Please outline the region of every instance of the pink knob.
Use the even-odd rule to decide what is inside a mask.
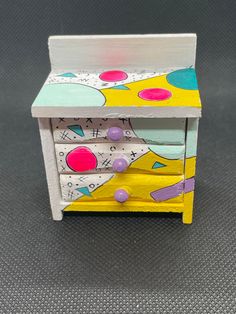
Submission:
[[[128,200],[129,196],[129,194],[123,189],[120,189],[116,190],[116,191],[114,195],[115,200],[118,202],[123,203]]]
[[[124,172],[128,167],[128,162],[123,158],[117,158],[119,159],[115,159],[113,163],[113,170],[116,172]]]
[[[122,139],[123,137],[123,130],[121,128],[117,127],[112,127],[108,129],[107,135],[110,140],[114,141],[118,141]]]

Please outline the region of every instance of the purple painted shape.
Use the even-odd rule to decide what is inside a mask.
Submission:
[[[179,195],[183,192],[183,189],[184,181],[182,181],[174,185],[164,188],[154,191],[150,193],[151,197],[156,201],[164,201],[168,199],[177,197]]]
[[[184,189],[184,193],[186,193],[190,192],[194,190],[195,182],[195,178],[193,177],[194,178],[186,179],[185,182]]]
[[[194,178],[190,178],[183,181],[177,183],[177,184],[164,188],[154,191],[150,193],[151,197],[156,201],[164,201],[169,199],[174,198],[178,196],[182,193],[186,193],[190,192],[194,190],[194,186],[195,180]]]
[[[115,200],[121,203],[122,203],[128,200],[129,196],[129,194],[123,189],[120,189],[116,190],[116,191],[114,195]]]
[[[118,141],[122,139],[124,134],[123,135],[123,130],[121,128],[117,127],[110,127],[108,130],[107,135],[110,140],[114,141]]]
[[[113,170],[117,172],[123,172],[127,169],[128,165],[127,161],[123,158],[117,158],[119,159],[115,159],[113,163]]]

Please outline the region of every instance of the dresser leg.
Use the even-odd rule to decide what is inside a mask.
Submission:
[[[184,210],[182,216],[182,222],[185,224],[191,224],[192,222],[193,210],[194,192],[189,192],[184,195]]]
[[[38,118],[39,128],[41,140],[43,154],[46,173],[50,201],[53,220],[60,221],[63,217],[63,207],[60,203],[61,199],[61,192],[60,188],[59,177],[57,167],[55,153],[55,146],[52,133],[50,119],[48,118]]]
[[[53,220],[56,221],[61,221],[63,218],[63,211],[59,210],[58,209],[59,205],[57,208],[53,208],[53,207],[51,204],[52,216]]]

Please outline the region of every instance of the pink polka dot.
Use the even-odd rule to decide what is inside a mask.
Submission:
[[[110,82],[114,82],[121,81],[127,79],[128,75],[124,71],[116,70],[110,70],[112,71],[107,71],[100,74],[99,78],[104,81]]]
[[[171,97],[172,96],[171,92],[165,89],[159,88],[148,88],[150,89],[145,89],[139,92],[138,95],[141,98],[145,100],[154,101],[160,101],[165,100]]]
[[[92,153],[90,149],[84,146],[76,148],[67,154],[66,159],[67,164],[73,171],[78,172],[82,172],[90,170],[95,169],[97,165],[97,160],[96,156]]]

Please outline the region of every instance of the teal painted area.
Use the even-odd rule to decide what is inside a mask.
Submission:
[[[88,188],[89,187],[82,187],[75,189],[80,192],[84,195],[92,197],[91,196],[91,194]]]
[[[168,146],[164,145],[148,145],[149,149],[154,153],[162,157],[169,159],[183,159],[184,155],[184,146],[176,146],[172,145]]]
[[[64,77],[73,78],[77,77],[74,73],[68,72],[69,73],[64,73],[57,76]]]
[[[129,88],[124,85],[119,85],[117,86],[111,87],[111,89],[125,90],[129,90]]]
[[[172,72],[167,75],[167,79],[168,83],[178,88],[189,90],[197,90],[198,88],[197,80],[195,70],[191,68],[186,68],[188,69],[183,69]]]
[[[72,125],[68,126],[69,129],[74,132],[78,135],[82,137],[84,137],[84,133],[82,127],[79,125]]]
[[[167,166],[163,164],[158,162],[155,162],[152,167],[152,169],[156,169],[161,168]]]
[[[194,118],[189,118],[188,121],[187,133],[186,144],[186,156],[187,158],[191,157],[196,156],[197,152],[197,145],[198,127],[198,119]]]
[[[104,105],[105,101],[105,97],[100,91],[94,88],[87,86],[79,84],[67,83],[61,84],[52,84],[44,85],[33,104],[35,106],[52,106],[73,107],[100,106]]]
[[[178,118],[180,119],[172,118],[168,118],[162,119],[154,118],[148,119],[142,118],[131,118],[130,120],[132,128],[136,135],[140,138],[144,139],[148,143],[153,142],[163,144],[184,144],[185,140],[185,125],[186,119]]]

